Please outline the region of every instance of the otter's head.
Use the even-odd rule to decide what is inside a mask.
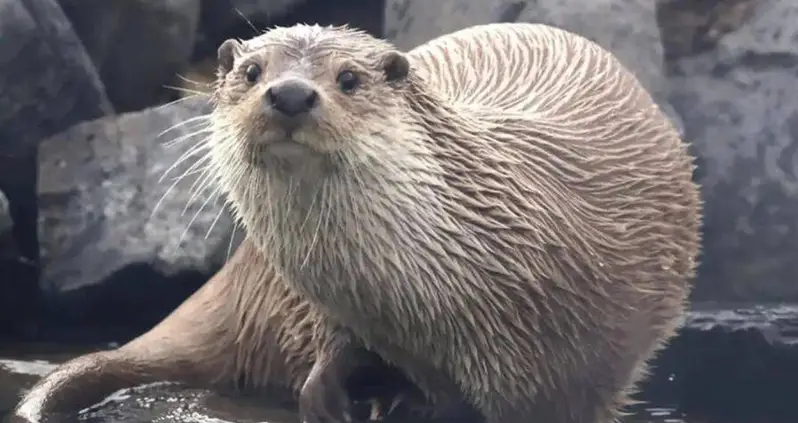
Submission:
[[[342,163],[373,154],[381,148],[373,143],[390,144],[403,115],[404,96],[410,71],[408,59],[387,42],[350,28],[297,25],[273,29],[249,41],[226,40],[218,50],[218,79],[213,97],[215,106],[212,118],[214,133],[212,140],[215,160],[223,160],[228,168],[246,167],[255,172],[279,172],[303,178],[308,171],[329,171]]]

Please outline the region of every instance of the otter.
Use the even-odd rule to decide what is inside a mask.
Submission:
[[[346,421],[339,375],[348,373],[349,345],[362,345],[399,369],[431,400],[461,398],[477,410],[487,423],[526,423],[532,421],[564,423],[608,422],[619,416],[646,370],[649,359],[672,337],[683,315],[700,251],[702,209],[698,187],[692,180],[693,160],[679,134],[638,81],[611,53],[582,36],[543,24],[503,23],[472,26],[437,38],[404,53],[389,42],[348,26],[299,25],[274,28],[250,40],[226,40],[219,49],[219,76],[212,97],[210,148],[212,167],[229,202],[251,238],[285,281],[323,314],[316,361],[300,391],[300,414],[305,422]]]
[[[203,286],[154,328],[117,349],[92,353],[68,361],[40,380],[24,397],[15,408],[13,421],[38,422],[57,416],[66,416],[97,403],[114,391],[146,383],[165,381],[180,382],[189,386],[215,389],[223,393],[264,394],[280,405],[295,406],[299,391],[317,357],[315,335],[320,317],[311,305],[289,288],[249,240],[245,239],[227,263]],[[360,402],[358,420],[366,420],[370,416],[402,421],[413,416],[425,417],[423,400],[414,400],[413,388],[397,370],[386,365],[374,355],[362,350],[351,349],[360,373],[354,374],[347,388],[353,401]],[[405,402],[392,405],[397,398]],[[396,406],[393,413],[388,406]]]

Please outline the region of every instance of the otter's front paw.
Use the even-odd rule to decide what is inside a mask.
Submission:
[[[408,402],[402,392],[391,398],[372,397],[365,401],[352,400],[352,413],[355,422],[375,422],[384,420],[396,410],[403,405],[407,406],[406,402]]]
[[[299,414],[302,423],[352,423],[351,410],[351,400],[342,380],[334,373],[313,371],[304,384],[299,395]]]

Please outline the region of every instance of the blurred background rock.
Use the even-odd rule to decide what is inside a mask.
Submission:
[[[438,35],[474,24],[493,22],[539,22],[561,27],[591,38],[617,55],[639,78],[690,144],[699,161],[696,173],[706,205],[704,251],[687,327],[660,361],[701,375],[710,368],[746,394],[740,381],[770,374],[755,366],[741,374],[722,364],[769,360],[780,369],[795,368],[792,377],[798,380],[798,358],[794,350],[798,313],[778,303],[798,303],[798,2],[792,0],[83,0],[0,0],[0,193],[0,338],[57,342],[124,341],[157,323],[219,268],[240,237],[222,203],[194,172],[167,194],[174,178],[192,167],[189,159],[160,180],[168,168],[198,142],[197,123],[179,124],[208,111],[203,96],[213,78],[216,48],[227,37],[251,37],[271,26],[297,23],[350,24],[409,49]],[[662,370],[653,379],[669,377]]]

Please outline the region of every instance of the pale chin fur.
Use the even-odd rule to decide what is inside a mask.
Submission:
[[[412,234],[434,234],[433,226],[422,228],[415,226],[436,220],[431,217],[441,213],[436,196],[443,184],[439,178],[439,170],[422,143],[409,139],[398,141],[373,137],[367,140],[356,140],[350,144],[360,148],[334,154],[335,171],[326,171],[310,166],[291,172],[281,172],[243,160],[242,144],[230,139],[216,139],[213,146],[212,160],[222,188],[226,192],[234,212],[258,247],[274,261],[278,270],[307,295],[323,297],[329,289],[338,290],[347,285],[335,279],[358,268],[359,275],[395,271],[393,258],[402,256],[401,251],[414,251],[419,247],[412,244],[421,240]],[[400,222],[388,228],[385,222]],[[359,300],[353,291],[352,302]]]

